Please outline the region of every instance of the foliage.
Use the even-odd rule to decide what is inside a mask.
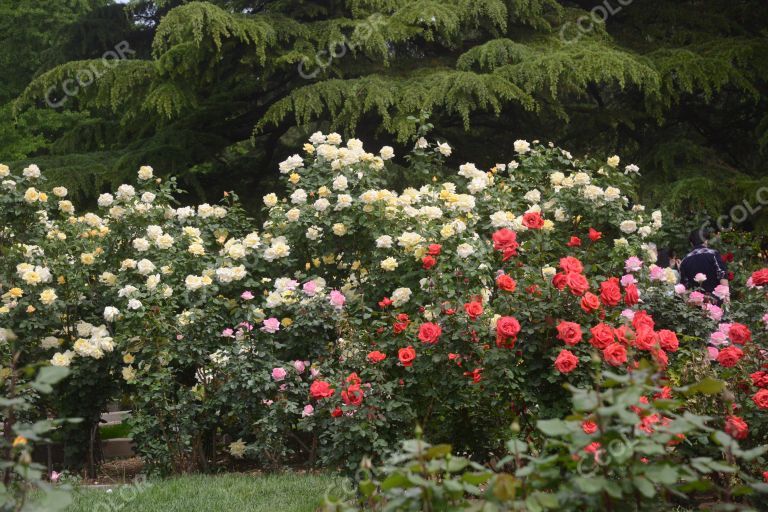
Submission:
[[[716,381],[674,390],[668,397],[669,389],[647,368],[625,375],[606,372],[597,376],[595,389],[571,388],[573,413],[565,419],[540,420],[537,427],[546,438],[539,448],[515,437],[508,442],[509,455],[498,462],[495,471],[452,454],[450,445],[431,446],[420,439],[405,441],[400,451],[383,466],[362,470],[357,502],[339,502],[329,499],[324,509],[328,511],[371,510],[612,510],[619,506],[631,506],[633,510],[668,510],[676,506],[695,507],[699,498],[716,499],[715,510],[749,510],[764,499],[759,495],[768,492],[768,485],[750,476],[743,466],[768,451],[768,446],[744,451],[731,436],[708,425],[710,418],[693,414],[684,408],[685,398],[698,394],[716,394],[724,383]],[[693,445],[706,449],[711,440],[717,447],[715,456],[694,456]]]
[[[36,404],[36,397],[52,393],[55,385],[68,375],[67,368],[45,366],[37,370],[35,365],[17,366],[20,362],[19,338],[11,331],[3,328],[0,332],[0,340],[13,356],[11,366],[3,368],[2,383],[4,391],[0,399],[0,416],[3,420],[3,435],[0,439],[0,470],[3,476],[0,492],[3,510],[15,511],[62,510],[72,501],[67,487],[53,487],[46,479],[46,468],[32,461],[32,451],[35,444],[46,441],[46,435],[66,421],[46,419],[29,421],[31,411]]]

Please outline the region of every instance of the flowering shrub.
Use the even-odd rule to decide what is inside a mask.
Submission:
[[[646,359],[681,385],[708,372],[706,330],[694,291],[683,301],[673,270],[656,267],[653,239],[662,225],[662,214],[635,203],[633,187],[634,165],[619,166],[620,158],[577,160],[561,148],[519,140],[514,161],[483,171],[468,162],[456,174],[443,166],[451,147],[420,137],[408,158],[408,181],[422,184],[397,191],[393,148],[383,147],[377,156],[365,151],[359,140],[315,133],[302,151],[279,164],[287,195],[264,195],[265,220],[258,230],[230,193],[219,205],[178,206],[174,181],[157,179],[149,166],[140,168],[136,186],[124,185],[99,197],[97,211],[78,215],[61,188],[43,193],[39,171],[31,167],[16,177],[4,168],[2,214],[8,221],[3,240],[3,322],[27,331],[24,357],[73,368],[69,390],[90,388],[107,397],[121,378],[134,401],[134,436],[144,457],[164,468],[179,470],[206,468],[224,444],[233,458],[251,457],[278,465],[295,456],[355,467],[363,454],[385,452],[418,422],[431,442],[448,442],[479,460],[502,456],[516,420],[525,436],[537,437],[536,420],[561,417],[571,409],[561,386],[592,387],[591,360],[619,372],[630,371]],[[758,332],[750,309],[751,340],[744,329],[731,329],[757,365],[765,329]],[[721,366],[742,373],[743,348],[720,351]],[[752,309],[764,298],[757,292]],[[78,376],[90,386],[76,386]]]
[[[713,501],[724,510],[749,510],[763,501],[768,485],[742,469],[744,462],[754,460],[768,451],[768,446],[745,451],[728,433],[707,426],[708,418],[687,412],[679,398],[717,393],[722,383],[715,380],[684,388],[670,389],[646,368],[627,375],[618,375],[607,372],[597,376],[595,389],[571,388],[573,412],[567,419],[539,420],[537,427],[546,438],[539,451],[517,437],[507,443],[509,455],[498,462],[494,471],[462,457],[452,455],[450,445],[431,446],[420,439],[404,442],[400,451],[378,468],[365,463],[359,474],[359,492],[357,498],[349,501],[326,499],[325,511],[382,510],[611,510],[628,503],[636,510],[667,510],[681,506],[693,509],[702,500]],[[690,447],[703,441],[717,444],[714,456],[691,456]]]

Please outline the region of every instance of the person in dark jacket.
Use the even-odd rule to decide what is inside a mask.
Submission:
[[[707,246],[707,234],[700,230],[695,230],[688,236],[692,249],[683,259],[680,264],[680,282],[688,289],[700,288],[710,295],[718,285],[728,286],[729,282],[727,278],[727,267],[719,252]],[[701,276],[707,278],[701,282]],[[700,276],[697,282],[696,276]]]

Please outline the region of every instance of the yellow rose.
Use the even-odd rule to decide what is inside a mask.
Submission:
[[[13,298],[21,298],[23,295],[23,290],[17,287],[14,287],[9,290],[8,294]]]
[[[80,262],[86,265],[90,265],[94,263],[95,262],[95,258],[93,254],[89,253],[84,253],[80,255]]]

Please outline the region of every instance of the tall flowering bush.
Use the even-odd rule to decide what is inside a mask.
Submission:
[[[392,147],[370,154],[359,140],[315,133],[301,151],[279,164],[285,192],[265,195],[262,225],[248,218],[231,193],[218,205],[179,206],[174,181],[159,179],[150,167],[140,168],[136,183],[99,196],[97,211],[79,214],[65,198],[66,190],[43,192],[38,171],[4,176],[4,215],[18,223],[4,241],[2,322],[28,330],[24,356],[73,369],[73,378],[102,379],[101,392],[121,381],[134,400],[134,439],[146,459],[173,470],[207,468],[224,445],[232,458],[254,457],[267,464],[281,464],[293,457],[354,466],[363,454],[385,452],[418,423],[432,442],[447,442],[481,460],[504,455],[513,422],[535,440],[537,419],[561,417],[571,409],[562,386],[592,387],[591,361],[617,372],[630,372],[644,359],[677,384],[701,377],[708,353],[701,314],[675,285],[674,271],[655,266],[654,238],[662,225],[662,214],[637,205],[632,183],[638,167],[620,164],[620,158],[578,160],[558,147],[518,140],[515,160],[483,171],[470,162],[448,170],[449,144],[427,140],[424,129],[404,167],[395,164]],[[755,363],[760,362],[764,331],[758,332],[750,312]],[[705,403],[725,424],[733,414]],[[72,379],[62,392],[81,389]],[[756,294],[754,309],[765,298]]]

